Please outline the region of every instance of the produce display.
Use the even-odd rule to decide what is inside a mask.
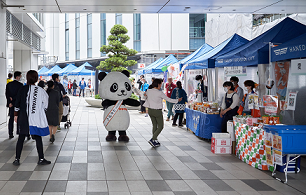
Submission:
[[[196,110],[204,113],[213,114],[219,114],[219,104],[215,102],[193,102],[189,104],[189,108],[193,110]]]

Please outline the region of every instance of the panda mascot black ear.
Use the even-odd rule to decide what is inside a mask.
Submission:
[[[98,79],[101,81],[104,79],[107,74],[104,72],[100,72],[98,75]]]
[[[129,71],[125,70],[124,70],[121,72],[129,78],[130,75]]]

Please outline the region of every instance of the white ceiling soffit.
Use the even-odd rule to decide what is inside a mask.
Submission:
[[[7,5],[24,5],[24,8],[8,8],[13,13],[19,12],[30,13],[37,13],[41,12],[54,13],[254,13],[258,14],[277,13],[306,13],[306,0],[6,0]]]

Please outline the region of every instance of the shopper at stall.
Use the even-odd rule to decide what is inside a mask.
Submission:
[[[149,115],[151,119],[152,123],[152,138],[148,141],[149,143],[152,147],[156,147],[160,146],[160,144],[157,139],[158,136],[161,132],[164,126],[162,109],[163,107],[162,103],[163,99],[164,99],[172,103],[176,103],[182,100],[183,99],[182,97],[178,99],[172,99],[166,96],[160,89],[162,85],[162,80],[156,78],[152,84],[153,89],[148,89],[146,93],[146,100],[144,104],[144,106],[148,108]]]
[[[243,97],[243,89],[238,85],[239,81],[239,78],[235,76],[232,76],[230,79],[231,83],[232,82],[234,86],[234,92],[236,92],[238,94],[239,98],[239,103],[242,101]]]
[[[227,81],[223,83],[224,91],[225,91],[225,95],[222,101],[220,116],[220,117],[224,119],[222,120],[221,129],[223,133],[227,132],[227,121],[229,120],[233,120],[233,116],[237,115],[238,108],[239,104],[239,97],[235,91],[234,93],[234,87],[232,82]]]
[[[246,93],[247,92],[244,96],[241,102],[240,106],[243,107],[243,111],[241,112],[242,109],[240,107],[238,114],[243,115],[251,115],[251,109],[249,109],[249,95],[253,94],[257,95],[254,90],[255,86],[255,82],[251,80],[246,80],[244,83]]]
[[[8,85],[8,83],[13,81],[12,76],[13,78],[13,74],[12,73],[8,73],[7,83]]]
[[[183,127],[182,120],[183,122],[183,116],[185,111],[187,99],[187,95],[184,89],[182,89],[182,85],[180,81],[177,81],[176,83],[176,87],[173,91],[171,97],[173,99],[180,99],[178,98],[182,97],[182,100],[178,102],[178,103],[174,105],[175,115],[173,121],[172,126],[177,126],[176,122],[179,117],[179,127]]]
[[[71,81],[71,79],[69,79],[68,84],[68,94],[72,94],[71,89],[72,89],[72,85],[73,85]]]
[[[26,73],[27,85],[22,87],[19,91],[17,97],[15,107],[15,116],[17,116],[17,122],[18,126],[17,128],[19,136],[16,147],[16,156],[13,164],[17,166],[20,165],[20,159],[24,141],[26,136],[30,134],[35,141],[39,159],[37,164],[42,165],[46,165],[52,163],[44,158],[42,138],[41,136],[49,135],[49,131],[48,124],[45,112],[48,106],[48,95],[44,89],[34,85],[38,80],[38,74],[35,70],[31,70]]]
[[[143,77],[142,79],[142,83],[143,83],[140,89],[142,92],[146,92],[148,90],[149,86],[149,85],[145,79]],[[146,113],[145,107],[143,105],[145,102],[145,100],[141,99],[140,101],[141,105],[141,109],[140,113],[142,114]]]
[[[171,98],[171,95],[173,91],[176,87],[176,85],[172,82],[172,78],[168,78],[168,81],[165,86],[165,89],[167,97]],[[166,104],[168,112],[166,121],[169,121],[170,119],[170,115],[172,118],[171,120],[173,120],[174,115],[172,111],[173,105],[173,103],[166,101]]]
[[[204,85],[203,77],[201,75],[197,75],[195,78],[199,83],[198,82],[197,89],[195,91],[197,95],[197,96],[202,93],[202,101],[208,101],[208,90],[207,86]]]
[[[72,86],[73,90],[73,96],[76,96],[76,93],[78,86],[76,82],[76,81],[75,79]]]
[[[61,130],[60,125],[61,119],[62,121],[63,109],[63,97],[66,96],[66,92],[63,86],[60,82],[59,77],[59,75],[55,73],[55,74],[52,75],[52,79],[54,82],[54,90],[57,90],[60,94],[59,112],[59,121],[58,128],[56,129]]]
[[[80,92],[79,93],[79,97],[81,97],[81,93],[83,92],[83,98],[85,96],[84,93],[86,85],[86,83],[83,77],[82,79],[79,83]]]
[[[144,75],[141,75],[137,82],[138,84],[138,89],[140,89],[143,83],[142,82],[143,77],[144,79]]]
[[[49,127],[50,137],[50,142],[52,142],[52,144],[55,140],[55,134],[57,130],[57,126],[59,122],[59,109],[60,95],[58,91],[54,90],[54,82],[51,80],[47,82],[48,90],[47,88],[47,93],[49,96],[48,107],[46,113],[48,123]]]

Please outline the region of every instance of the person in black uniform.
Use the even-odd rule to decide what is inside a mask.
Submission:
[[[202,97],[203,101],[208,101],[208,87],[204,85],[203,77],[201,75],[197,75],[195,78],[198,82],[199,80],[198,86],[196,90],[196,92],[197,94],[200,89],[202,91],[203,99]]]
[[[9,109],[9,117],[10,115],[8,127],[9,139],[14,138],[13,132],[14,122],[14,108],[16,100],[17,95],[20,88],[22,88],[23,84],[19,82],[21,78],[21,72],[19,71],[15,71],[14,76],[14,81],[10,82],[6,85],[6,92],[7,106]]]
[[[52,79],[54,82],[54,90],[58,91],[60,94],[59,111],[59,121],[58,125],[57,130],[61,130],[60,125],[61,119],[62,121],[63,109],[63,97],[67,96],[66,95],[66,92],[63,86],[59,81],[59,75],[55,73],[55,74],[52,75]]]

